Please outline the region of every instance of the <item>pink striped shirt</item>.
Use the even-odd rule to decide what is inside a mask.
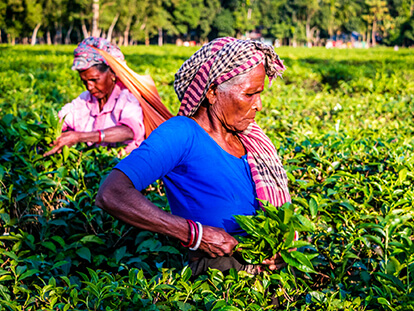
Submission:
[[[91,95],[89,91],[84,92],[70,103],[66,104],[59,113],[59,117],[64,120],[62,131],[71,130],[81,132],[88,132],[107,129],[114,126],[123,125],[128,126],[134,132],[134,139],[122,142],[126,144],[125,151],[128,153],[139,146],[144,139],[145,132],[142,109],[138,101],[120,81],[115,86],[107,102],[104,106],[102,111],[99,111],[99,104],[96,98]],[[108,143],[102,143],[103,146],[108,146]],[[88,143],[89,147],[93,143]]]

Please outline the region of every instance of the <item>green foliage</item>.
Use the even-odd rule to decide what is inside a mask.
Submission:
[[[242,228],[248,235],[238,237],[239,243],[236,247],[242,255],[245,260],[250,263],[259,264],[264,260],[272,257],[277,254],[280,254],[287,264],[304,272],[311,272],[315,273],[310,259],[318,254],[309,256],[292,249],[300,247],[309,246],[309,243],[295,240],[295,232],[313,231],[314,226],[305,216],[295,213],[293,205],[288,202],[279,208],[277,208],[270,204],[263,204],[263,210],[257,212],[257,215],[249,216],[236,215],[235,218]],[[313,214],[317,213],[314,210]]]
[[[157,39],[160,45],[164,39],[173,40],[177,39],[194,40],[203,43],[219,36],[255,37],[258,32],[264,37],[277,40],[286,45],[302,45],[306,44],[323,45],[327,39],[342,38],[342,33],[349,37],[352,32],[358,33],[363,41],[376,45],[376,35],[381,39],[381,44],[411,46],[413,42],[413,17],[414,5],[411,0],[295,0],[234,0],[228,1],[208,0],[103,0],[99,1],[85,0],[1,0],[0,5],[0,27],[7,35],[7,43],[29,43],[28,38],[33,36],[33,43],[65,44],[78,42],[91,34],[94,20],[98,22],[99,35],[124,46],[137,42],[149,44]],[[93,11],[94,4],[99,6],[98,11]]]
[[[52,48],[37,46],[32,48],[2,47],[0,67],[0,236],[0,310],[274,310],[276,297],[282,310],[413,310],[414,281],[413,210],[414,149],[413,132],[414,59],[411,51],[402,49],[397,52],[390,49],[352,50],[298,49],[280,48],[278,52],[288,68],[283,79],[278,79],[262,93],[263,111],[257,114],[257,121],[274,143],[288,174],[292,203],[278,210],[266,207],[269,217],[264,218],[265,212],[260,212],[250,237],[245,237],[247,242],[265,241],[267,246],[260,249],[256,261],[294,246],[298,247],[296,252],[284,252],[290,267],[276,272],[264,272],[254,277],[243,272],[230,271],[226,276],[215,269],[195,279],[186,265],[186,252],[177,241],[155,234],[134,229],[103,212],[93,204],[100,183],[119,160],[118,149],[90,148],[82,144],[47,158],[42,156],[59,132],[56,111],[84,90],[76,72],[70,70],[74,46]],[[179,109],[172,85],[174,74],[195,49],[169,46],[155,48],[123,47],[128,64],[136,71],[153,77],[164,103],[173,113]],[[162,185],[155,183],[143,193],[160,208],[169,209]],[[297,262],[307,263],[316,273],[298,269]],[[293,229],[301,232],[299,242],[290,242]],[[247,258],[257,249],[245,247]]]

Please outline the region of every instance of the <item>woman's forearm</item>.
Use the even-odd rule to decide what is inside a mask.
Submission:
[[[96,205],[115,217],[120,219],[125,222],[141,229],[159,233],[173,237],[185,242],[188,240],[189,229],[186,220],[182,218],[163,211],[148,200],[139,191],[135,189],[132,183],[125,174],[118,170],[113,170],[106,179],[99,189],[96,199]]]
[[[127,126],[123,125],[119,125],[115,126],[100,131],[104,133],[104,139],[100,142],[113,143],[121,142],[134,139],[134,134],[132,130]],[[87,142],[98,143],[100,135],[99,131],[92,131],[90,132],[79,132],[79,142]],[[101,133],[101,137],[103,136]]]

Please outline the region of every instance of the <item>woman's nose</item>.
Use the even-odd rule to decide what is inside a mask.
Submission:
[[[88,91],[91,91],[94,87],[94,83],[90,81],[89,80],[86,84],[86,87]]]
[[[262,109],[262,101],[260,95],[256,98],[255,104],[254,102],[253,108],[257,110],[255,111],[261,111]]]

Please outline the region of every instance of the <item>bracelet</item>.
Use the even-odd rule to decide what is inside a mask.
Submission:
[[[189,244],[189,248],[193,248],[195,245],[198,239],[199,235],[199,230],[198,226],[194,221],[190,220],[190,221],[192,224],[195,230],[195,234],[193,243],[190,246]]]
[[[190,237],[189,242],[186,244],[185,244],[181,242],[181,245],[185,247],[189,247],[193,245],[193,244],[196,240],[195,229],[196,226],[193,221],[186,219],[188,220],[186,220],[189,226],[190,231],[189,229]]]
[[[105,136],[105,132],[104,134],[103,130],[98,130],[99,135],[99,139],[97,143],[98,144],[99,144],[104,141]]]
[[[203,228],[201,223],[197,222],[196,223],[198,228],[199,234],[197,238],[197,241],[194,247],[192,248],[189,249],[193,251],[194,251],[198,249],[201,243],[202,238],[203,234]]]

